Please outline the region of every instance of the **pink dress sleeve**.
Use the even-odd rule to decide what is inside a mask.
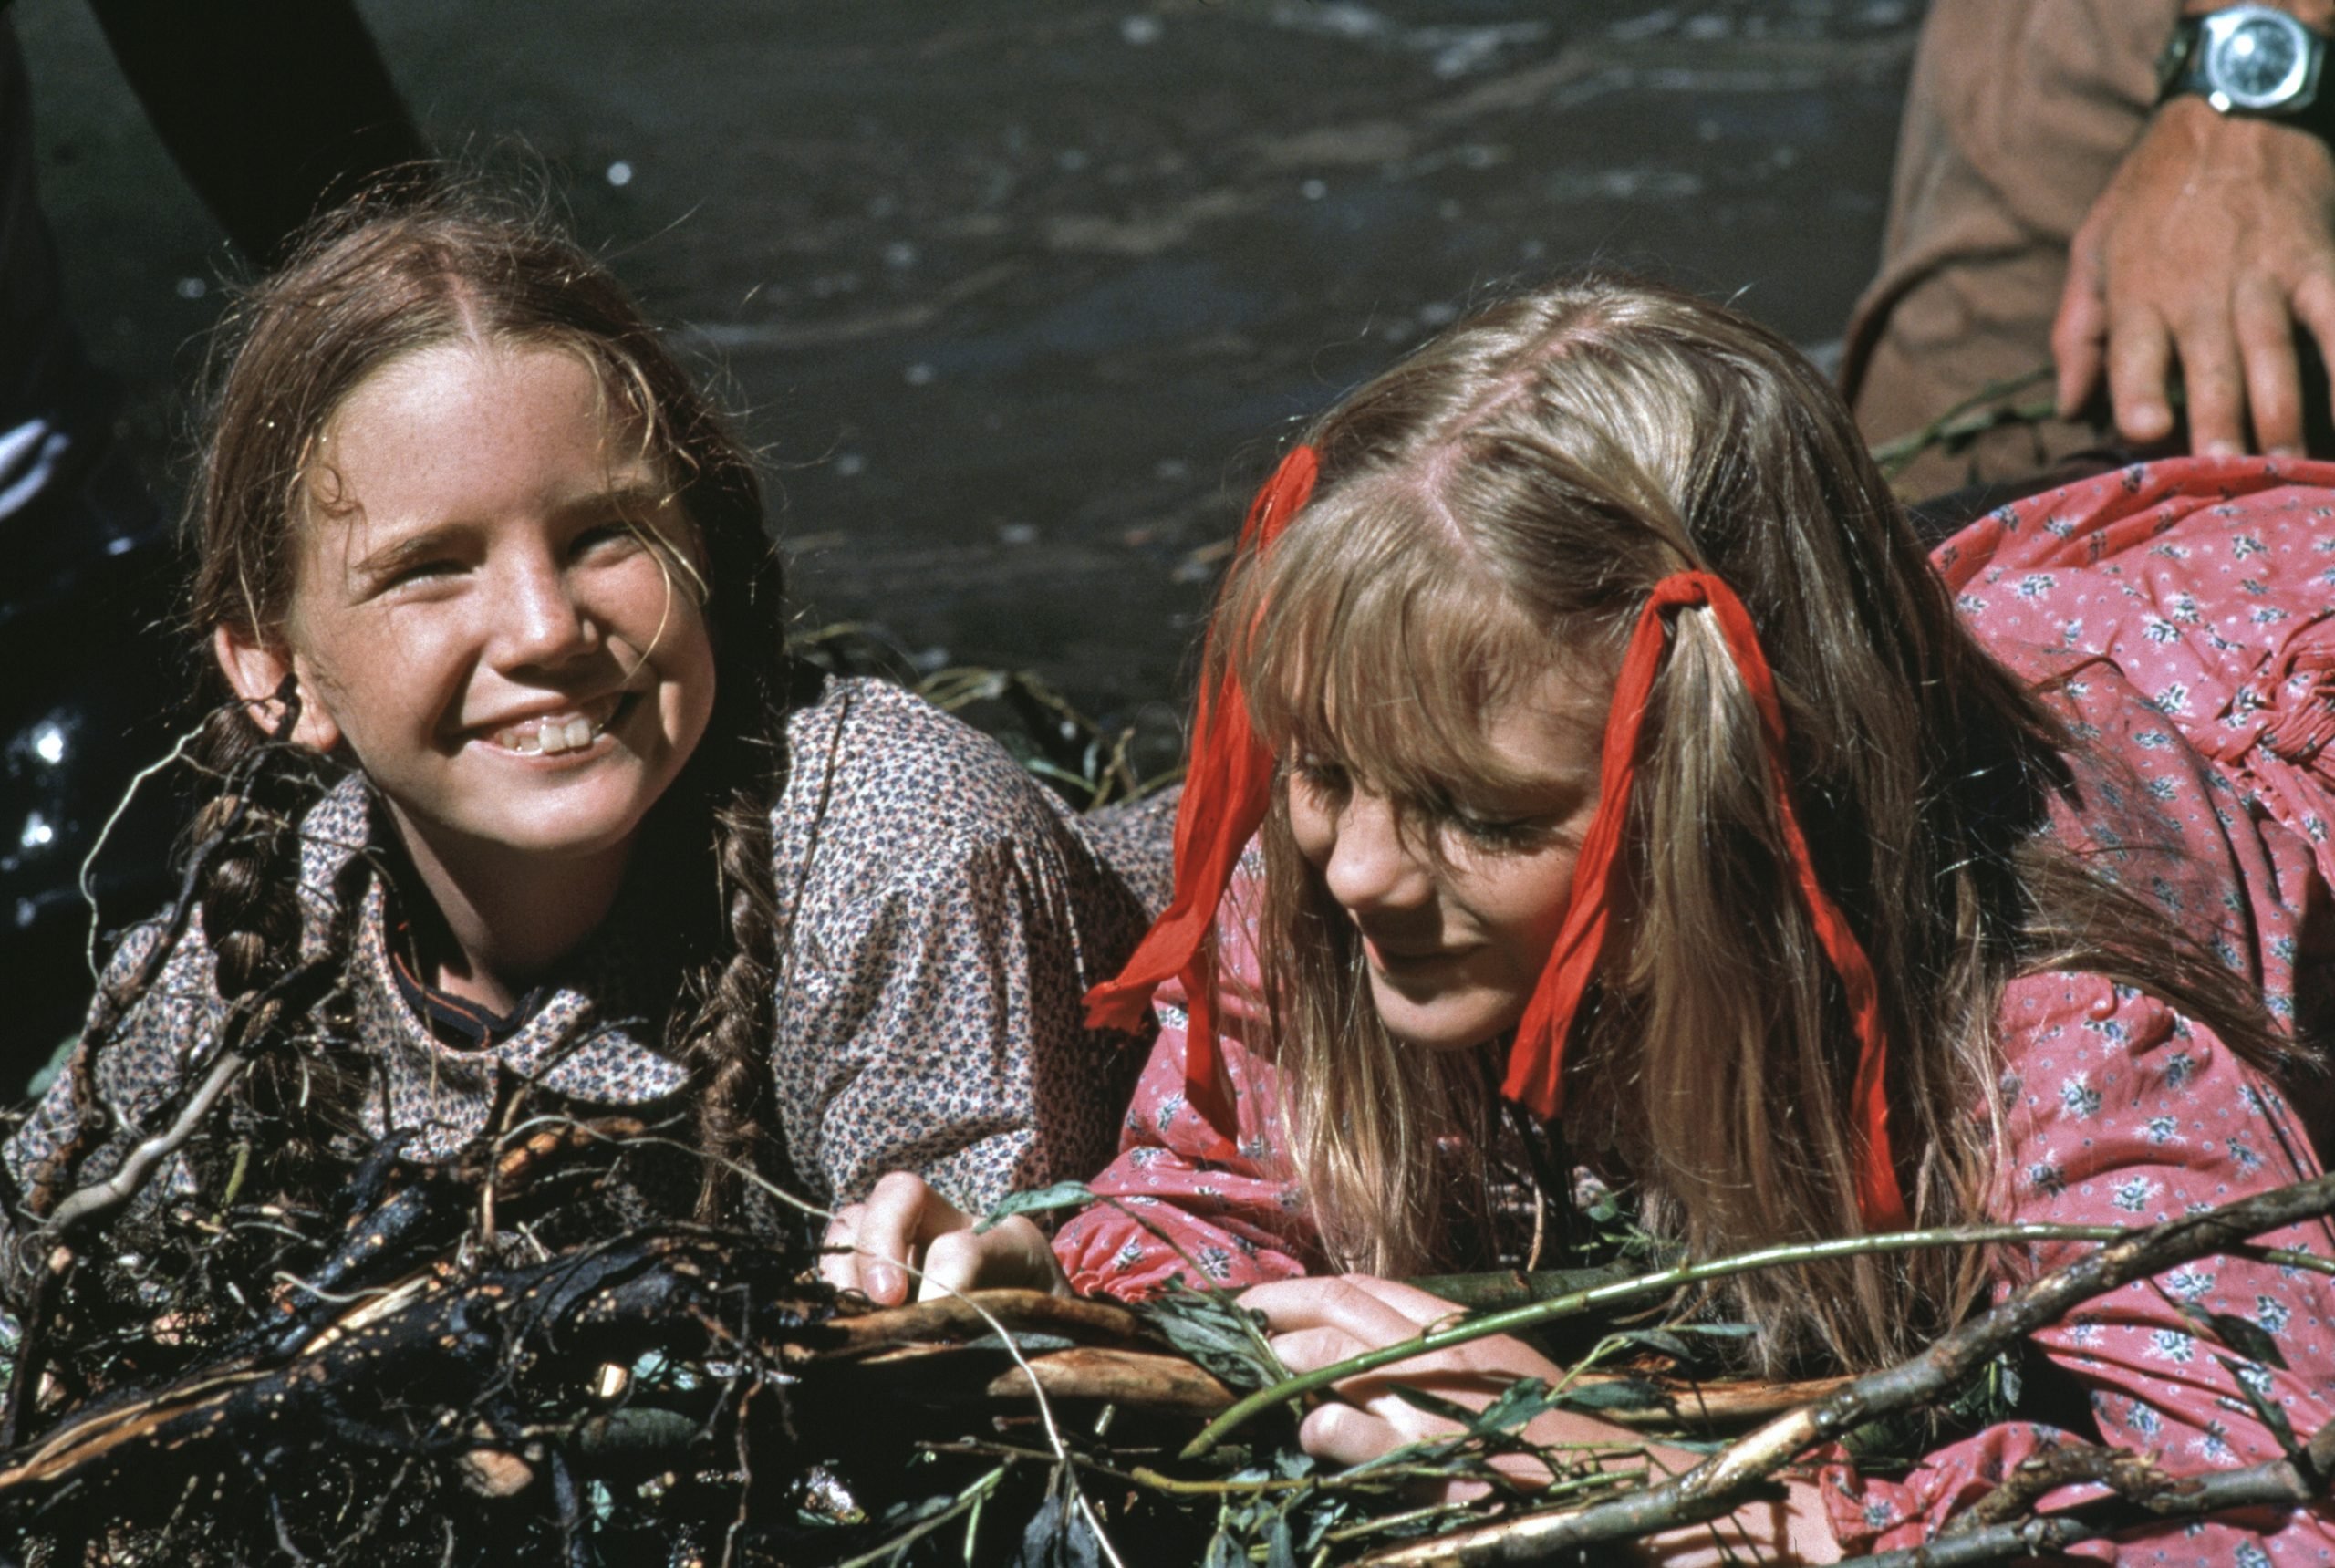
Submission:
[[[1072,1287],[1079,1293],[1134,1300],[1180,1282],[1197,1288],[1236,1288],[1320,1271],[1321,1263],[1298,1184],[1282,1169],[1278,1085],[1271,1066],[1248,1054],[1244,1034],[1254,1016],[1256,966],[1243,918],[1253,880],[1238,877],[1217,927],[1224,984],[1218,1048],[1233,1088],[1236,1158],[1209,1158],[1219,1140],[1184,1097],[1187,1022],[1182,988],[1173,981],[1162,987],[1154,1003],[1160,1027],[1123,1127],[1120,1156],[1089,1185],[1099,1199],[1063,1226],[1054,1239],[1054,1252]]]
[[[1967,620],[2004,662],[2048,688],[2091,753],[2058,830],[2107,875],[2156,900],[2260,988],[2274,1014],[2293,1020],[2299,978],[2327,964],[2305,927],[2328,910],[2330,756],[2321,747],[2335,729],[2335,466],[2195,459],[2112,473],[2001,510],[1943,545],[1936,557]],[[2319,1174],[2310,1136],[2270,1084],[2207,1030],[2147,995],[2088,974],[2048,973],[2013,982],[1999,1011],[2003,1161],[1988,1209],[1998,1219],[2144,1226]],[[2335,1283],[2300,1270],[2212,1256],[2112,1293],[2032,1337],[2085,1390],[2101,1439],[2154,1456],[2174,1474],[2251,1466],[2281,1452],[2247,1394],[2277,1405],[2304,1439],[2335,1416]],[[2008,1422],[1937,1449],[1900,1480],[1863,1477],[1843,1464],[1824,1472],[1831,1524],[1852,1553],[1915,1546],[1995,1487],[2023,1459],[2068,1435],[2029,1422]],[[2078,1552],[2119,1562],[2237,1566],[2335,1563],[2335,1516],[2324,1506],[2148,1526]],[[2191,1313],[2243,1317],[2271,1336],[2285,1366],[2260,1366],[2210,1339]],[[2090,1250],[2076,1241],[2009,1251],[1998,1264],[1998,1295]],[[2265,1244],[2335,1256],[2335,1228],[2321,1220],[2261,1238]]]

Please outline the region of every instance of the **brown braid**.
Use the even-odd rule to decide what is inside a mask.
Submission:
[[[699,1140],[706,1164],[697,1209],[700,1220],[713,1223],[737,1215],[764,1221],[763,1204],[744,1194],[745,1184],[729,1168],[734,1164],[770,1177],[772,1127],[767,1124],[773,1097],[767,1045],[771,1023],[775,919],[768,804],[759,790],[739,789],[716,815],[716,857],[729,954],[710,971],[704,1003],[684,1034],[683,1059],[692,1071]]]
[[[705,1222],[742,1222],[763,1233],[780,1233],[786,1224],[762,1189],[738,1177],[740,1168],[772,1182],[791,1183],[783,1129],[773,1122],[775,1095],[770,1067],[779,934],[769,811],[784,777],[782,711],[787,674],[778,556],[759,535],[716,531],[700,524],[707,540],[711,596],[705,606],[717,659],[715,708],[698,757],[675,789],[674,811],[688,811],[683,831],[712,824],[711,870],[719,894],[721,928],[675,1012],[669,1041],[691,1073],[698,1139],[704,1164],[697,1216]],[[702,881],[671,878],[672,893],[702,909]]]

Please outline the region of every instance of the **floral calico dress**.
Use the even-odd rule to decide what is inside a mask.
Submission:
[[[1998,510],[1943,545],[1934,556],[1967,623],[2007,666],[2045,689],[2082,742],[2074,799],[2056,810],[2053,830],[2122,886],[2153,898],[2259,986],[2275,1015],[2321,1031],[2335,1013],[2335,465],[2254,460],[2183,460],[2114,472]],[[2153,997],[2086,972],[2026,975],[2007,986],[1998,1012],[2004,1156],[1987,1208],[1992,1219],[2145,1226],[2320,1174],[2319,1157],[2295,1107],[2211,1032]],[[2335,1279],[2290,1267],[2212,1256],[2099,1298],[2032,1338],[2085,1392],[2101,1438],[2154,1456],[2175,1474],[2254,1465],[2282,1451],[2248,1397],[2273,1402],[2305,1440],[2335,1416]],[[1122,1132],[1122,1154],[1094,1185],[1111,1199],[1063,1227],[1055,1251],[1076,1288],[1124,1297],[1193,1274],[1233,1287],[1319,1269],[1301,1192],[1276,1173],[1277,1124],[1271,1069],[1241,1048],[1255,965],[1242,913],[1254,875],[1237,884],[1219,929],[1229,987],[1220,1051],[1237,1097],[1239,1159],[1208,1161],[1213,1137],[1181,1098],[1184,1012],[1171,986],[1155,1005],[1162,1030]],[[1918,1545],[2061,1432],[2013,1419],[1936,1449],[1901,1477],[1864,1477],[1846,1464],[1826,1468],[1821,1489],[1840,1546],[1852,1554]],[[2335,1563],[2335,1516],[2325,1505],[2151,1526],[2076,1550],[2126,1563],[2257,1565]],[[2201,1335],[2190,1313],[2241,1316],[2268,1334],[2285,1366],[2263,1366]],[[2083,1256],[2084,1242],[2010,1251],[1997,1291]],[[2267,1235],[2262,1243],[2335,1258],[2335,1228],[2320,1221]]]
[[[828,1202],[858,1199],[887,1169],[917,1169],[956,1202],[979,1212],[1011,1190],[1087,1172],[1106,1158],[1132,1064],[1126,1036],[1084,1028],[1082,991],[1125,961],[1148,914],[1130,881],[1157,880],[1146,864],[1120,872],[1099,846],[1140,857],[1147,837],[1125,822],[1097,824],[1095,836],[991,740],[908,692],[875,680],[831,681],[821,700],[787,716],[785,784],[770,814],[781,945],[769,1056],[781,1139],[803,1195]],[[410,1129],[409,1153],[442,1159],[479,1135],[510,1079],[586,1113],[678,1116],[689,1076],[660,1040],[675,978],[645,958],[658,944],[619,909],[514,1014],[478,1039],[450,1039],[400,968],[388,888],[368,877],[349,966],[357,1046],[373,1069],[362,1112],[369,1132]],[[118,1127],[135,1128],[213,1054],[223,1012],[198,915],[154,983],[115,1026],[91,1075]],[[311,950],[329,926],[338,869],[383,832],[362,780],[351,777],[302,821],[301,901]],[[17,1177],[71,1137],[77,1119],[66,1074],[8,1142],[4,1156]],[[158,931],[134,928],[109,966],[115,980],[134,974]],[[102,1175],[121,1155],[117,1144],[94,1153],[87,1175]]]

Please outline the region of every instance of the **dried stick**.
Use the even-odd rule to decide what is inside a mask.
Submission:
[[[2304,1506],[2325,1498],[2335,1460],[2335,1424],[2330,1424],[2292,1456],[2238,1469],[2164,1480],[2164,1490],[2145,1495],[2120,1495],[2090,1502],[2069,1511],[1948,1535],[1918,1547],[1845,1560],[1839,1568],[1961,1568],[1965,1565],[2058,1554],[2069,1546],[2153,1519],[2191,1518],[2243,1507]]]
[[[2124,1228],[2019,1223],[1939,1228],[1767,1248],[1707,1262],[1680,1264],[1645,1274],[1479,1315],[1285,1380],[1246,1397],[1196,1436],[1179,1457],[1188,1460],[1205,1456],[1228,1434],[1261,1412],[1356,1376],[1483,1337],[1525,1330],[1620,1303],[1667,1293],[1682,1286],[1790,1264],[1854,1255],[1884,1253],[1943,1246],[2060,1240],[2118,1241],[2135,1233]]]
[[[1911,1361],[1860,1377],[1830,1397],[1776,1419],[1681,1476],[1641,1492],[1575,1511],[1538,1514],[1373,1555],[1365,1561],[1380,1568],[1419,1568],[1531,1562],[1600,1542],[1630,1539],[1725,1516],[1780,1469],[1811,1449],[1873,1417],[1932,1401],[1958,1385],[1984,1362],[2031,1331],[2052,1324],[2086,1300],[2200,1256],[2230,1252],[2247,1239],[2335,1210],[2335,1175],[2326,1175],[2137,1231],[2014,1292],[2002,1303],[1947,1334]]]

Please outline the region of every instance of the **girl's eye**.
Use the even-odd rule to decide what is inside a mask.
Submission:
[[[416,560],[402,564],[382,580],[381,586],[384,589],[394,588],[426,580],[451,576],[462,569],[462,564],[451,556]]]
[[[1472,846],[1492,852],[1517,852],[1533,847],[1547,832],[1546,820],[1533,817],[1504,819],[1486,817],[1458,810],[1446,814],[1446,823]]]
[[[1305,758],[1292,764],[1291,772],[1297,781],[1311,793],[1323,795],[1342,795],[1350,790],[1350,776],[1343,765],[1322,759]]]
[[[640,546],[643,543],[639,531],[630,524],[619,522],[597,525],[586,529],[576,535],[571,546],[574,553],[578,556]]]

